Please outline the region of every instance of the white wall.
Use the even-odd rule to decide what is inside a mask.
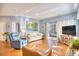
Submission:
[[[26,25],[29,19],[25,17],[21,17],[20,20],[20,31],[22,32],[26,32]]]
[[[40,33],[41,32],[45,33],[46,29],[45,31],[45,25],[46,23],[50,23],[50,22],[54,23],[65,20],[72,20],[76,19],[76,12],[74,13],[68,14],[60,16],[54,17],[49,18],[38,21],[40,22],[40,27],[39,25],[40,29]]]
[[[63,35],[62,34],[62,26],[65,26],[76,25],[76,29],[77,28],[78,24],[77,25],[77,20],[72,19],[70,20],[64,20],[57,22],[57,28],[56,26],[57,30],[57,36]],[[77,32],[79,31],[76,30],[76,35],[78,36]]]
[[[16,23],[17,22],[12,22],[11,26],[12,25],[11,27],[12,29],[12,32],[17,32]]]
[[[21,24],[20,25],[19,31],[20,30],[22,33],[22,30],[26,31],[26,25],[28,21],[28,18],[21,16],[0,16],[0,34],[1,32],[0,36],[0,40],[2,40],[3,38],[2,35],[3,37],[2,33],[7,32],[17,32],[17,23]],[[2,39],[1,39],[1,38],[2,38]]]
[[[6,24],[6,28],[5,26],[6,30],[6,31],[13,32],[15,32],[17,30],[16,27],[16,23],[19,23],[20,25],[20,32],[22,29],[26,31],[26,23],[28,22],[28,18],[21,16],[0,16],[0,22],[2,22]]]
[[[4,38],[3,33],[6,32],[6,23],[2,22],[0,22],[0,40],[4,40]]]
[[[60,16],[48,18],[40,21],[40,32],[45,33],[43,34],[47,34],[46,31],[47,33],[46,29],[47,31],[46,26],[45,24],[52,22],[50,23],[56,23],[57,25],[56,29],[58,33],[57,32],[57,37],[59,34],[60,36],[62,31],[61,28],[63,26],[75,24],[78,25],[77,22],[75,22],[77,14],[76,12],[74,13],[68,14]],[[78,26],[76,27],[77,29],[77,34],[79,37],[78,33],[79,31],[78,30]]]
[[[0,16],[0,22],[2,22],[6,24],[5,28],[7,28],[5,30],[9,32],[15,31],[14,27],[13,29],[12,26],[15,25],[12,23],[16,23],[15,24],[18,23],[19,23],[20,19],[19,21],[19,17],[13,16]],[[14,25],[12,25],[12,24],[13,24]]]
[[[2,22],[0,22],[0,33],[4,33],[6,30],[6,23]]]

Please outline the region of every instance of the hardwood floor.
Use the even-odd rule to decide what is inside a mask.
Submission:
[[[22,50],[20,48],[19,50],[11,48],[9,43],[8,42],[6,46],[6,42],[2,41],[0,41],[0,56],[22,56]]]
[[[15,49],[11,48],[9,43],[7,43],[4,41],[0,41],[0,56],[22,56],[22,49]],[[68,46],[63,44],[58,44],[59,47],[60,45],[63,49],[63,51],[59,52],[59,55],[57,56],[64,56],[68,48]],[[52,51],[52,56],[54,56],[55,55]],[[6,44],[7,44],[7,45],[6,46]]]
[[[17,50],[10,48],[3,48],[5,49],[0,49],[0,56],[22,56],[22,51],[21,50]]]

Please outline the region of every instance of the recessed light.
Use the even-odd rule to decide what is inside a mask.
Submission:
[[[26,12],[29,12],[29,10],[26,10]]]
[[[26,9],[26,13],[30,12],[36,8],[37,7],[32,7],[34,8],[31,8],[27,10]]]
[[[35,16],[39,16],[41,14],[35,14]]]

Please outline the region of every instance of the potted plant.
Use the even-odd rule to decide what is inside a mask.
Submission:
[[[9,32],[6,32],[2,35],[4,36],[6,40],[5,39],[6,43],[6,49],[7,47],[7,43],[9,36]]]
[[[9,32],[4,32],[3,36],[5,37],[6,41],[7,41],[9,36]]]
[[[73,38],[70,43],[71,47],[74,49],[79,49],[79,38]]]

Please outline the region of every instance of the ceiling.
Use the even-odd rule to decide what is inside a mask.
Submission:
[[[52,17],[65,14],[75,12],[77,9],[77,4],[69,3],[0,3],[0,16],[25,16],[29,18],[38,19],[44,19],[50,17]]]

